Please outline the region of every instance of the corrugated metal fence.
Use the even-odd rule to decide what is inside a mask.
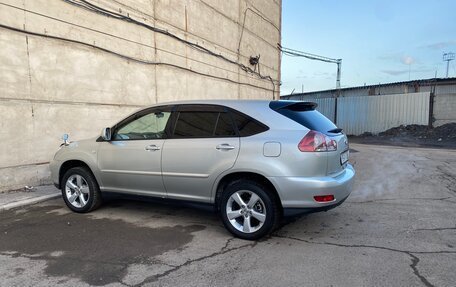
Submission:
[[[402,125],[416,124],[423,125],[428,125],[429,121],[429,114],[430,92],[421,92],[419,93],[413,93],[375,96],[345,97],[338,98],[337,107],[337,126],[344,129],[345,133],[351,135],[359,135],[368,132],[377,134],[388,129]],[[334,122],[335,98],[325,98],[313,99],[305,97],[299,99],[306,101],[315,101],[318,105],[317,109]]]
[[[430,93],[422,93],[399,94],[391,95],[374,96],[362,97],[346,97],[338,99],[337,123],[339,127],[343,128],[346,133],[352,135],[359,135],[365,132],[369,132],[376,134],[396,126],[413,124],[426,125],[429,123],[429,107]]]
[[[335,105],[335,98],[317,98],[319,99],[309,100],[315,102],[318,104],[317,109],[317,110],[323,114],[332,121],[334,122],[334,118],[335,112],[334,113]]]

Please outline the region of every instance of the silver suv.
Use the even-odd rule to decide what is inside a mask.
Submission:
[[[100,205],[104,191],[182,200],[213,205],[219,213],[226,228],[236,236],[245,239],[257,239],[271,232],[279,223],[282,216],[328,210],[340,204],[349,196],[355,173],[348,161],[349,155],[347,137],[329,120],[317,111],[315,103],[290,101],[235,101],[234,100],[177,102],[152,106],[134,113],[113,126],[104,129],[98,138],[62,144],[50,165],[53,182],[61,190],[65,202],[70,209],[76,212],[89,212]]]

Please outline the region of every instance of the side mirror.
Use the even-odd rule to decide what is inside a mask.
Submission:
[[[65,133],[64,135],[63,133],[61,140],[62,138],[63,142],[60,146],[67,146],[69,143],[69,135]]]
[[[68,144],[69,135],[65,133],[66,134],[63,134],[62,139],[66,145],[67,144]]]
[[[111,139],[111,128],[109,127],[105,127],[107,128],[103,128],[101,135],[102,139],[105,141],[110,141]]]

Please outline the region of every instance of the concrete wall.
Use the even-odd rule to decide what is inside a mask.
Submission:
[[[435,127],[440,126],[444,124],[456,122],[456,93],[451,94],[439,94],[434,97],[433,118],[434,118],[433,125]]]
[[[279,85],[275,83],[274,92],[272,82],[242,70],[239,66],[202,52],[172,38],[137,25],[80,8],[60,0],[4,0],[0,5],[0,91],[0,191],[47,183],[49,179],[48,163],[61,142],[60,138],[63,133],[69,133],[71,139],[76,140],[98,135],[100,130],[139,108],[155,103],[181,99],[202,99],[225,98],[237,99],[258,98],[273,99],[279,97]],[[129,17],[148,25],[166,30],[175,35],[250,67],[248,61],[250,55],[260,55],[260,73],[269,76],[277,83],[280,79],[280,53],[276,46],[281,40],[281,0],[141,0],[88,0],[93,4]],[[146,64],[124,59],[120,55],[151,62],[166,63],[177,66]]]

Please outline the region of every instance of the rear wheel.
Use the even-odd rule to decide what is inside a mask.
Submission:
[[[279,217],[279,208],[271,192],[263,186],[253,181],[247,180],[239,180],[229,185],[225,190],[222,195],[220,203],[220,211],[222,219],[224,225],[231,233],[240,238],[250,240],[256,240],[270,233],[278,223]]]
[[[96,180],[92,174],[87,168],[81,167],[75,167],[68,170],[63,177],[61,189],[63,198],[67,206],[73,211],[83,213],[91,211],[97,208],[101,203],[101,194]]]

